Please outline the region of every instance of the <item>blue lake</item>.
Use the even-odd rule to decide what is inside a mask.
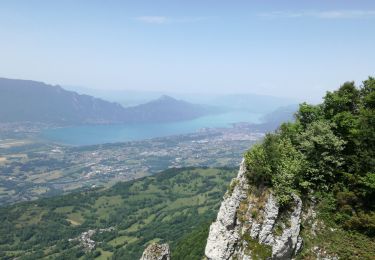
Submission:
[[[78,146],[85,145],[130,141],[147,139],[166,136],[196,132],[198,130],[202,128],[208,127],[212,128],[217,127],[231,127],[231,123],[244,122],[250,122],[255,123],[259,122],[263,114],[242,112],[232,112],[230,113],[226,113],[202,117],[192,120],[169,123],[137,124],[125,124],[103,125],[92,125],[68,127],[51,129],[44,130],[40,135],[41,138],[51,141],[59,143]]]

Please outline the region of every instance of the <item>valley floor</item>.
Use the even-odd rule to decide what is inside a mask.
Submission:
[[[226,166],[231,167],[239,165],[243,153],[254,143],[263,137],[262,133],[252,131],[246,127],[239,126],[231,128],[207,129],[198,133],[158,138],[140,141],[89,146],[74,147],[40,141],[30,134],[13,138],[0,139],[0,205],[31,200],[45,196],[51,196],[69,192],[79,189],[89,189],[101,186],[109,186],[120,181],[128,181],[154,174],[168,168],[175,168],[195,166],[220,167]]]

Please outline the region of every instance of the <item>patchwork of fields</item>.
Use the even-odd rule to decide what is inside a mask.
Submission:
[[[170,169],[156,175],[124,183],[119,183],[108,189],[103,188],[17,204],[11,206],[0,208],[0,233],[4,235],[0,239],[0,251],[4,259],[16,257],[20,259],[69,259],[74,258],[105,259],[111,255],[116,259],[137,259],[147,244],[152,241],[169,242],[173,253],[177,247],[179,255],[191,255],[192,259],[198,255],[203,255],[203,249],[199,240],[205,240],[209,223],[214,219],[222,197],[226,190],[231,179],[235,175],[236,169],[220,168],[185,168],[183,169]],[[91,238],[95,244],[95,249],[90,251],[85,248],[80,241],[74,239],[90,229],[97,231]],[[193,250],[184,246],[188,240],[191,243],[198,242],[198,246]],[[107,230],[99,233],[99,229]]]

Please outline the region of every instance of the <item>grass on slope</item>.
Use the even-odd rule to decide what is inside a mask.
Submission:
[[[319,202],[316,208],[317,212],[317,220],[311,221],[308,219],[303,223],[301,232],[304,242],[302,251],[296,259],[316,259],[316,254],[328,255],[332,257],[338,257],[341,259],[352,259],[375,260],[375,240],[372,238],[353,230],[346,230],[336,223],[332,213],[335,209],[334,199],[331,194],[323,193],[316,193],[316,197],[321,197]]]

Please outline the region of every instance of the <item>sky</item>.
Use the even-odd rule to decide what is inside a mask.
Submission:
[[[3,0],[0,4],[0,77],[37,80],[52,84],[81,86],[97,89],[112,89],[201,93],[251,93],[290,97],[306,100],[316,100],[328,90],[333,90],[346,81],[355,81],[359,84],[370,75],[375,76],[375,1],[347,0],[282,1],[193,0],[108,1],[82,0],[49,1],[31,0]]]

